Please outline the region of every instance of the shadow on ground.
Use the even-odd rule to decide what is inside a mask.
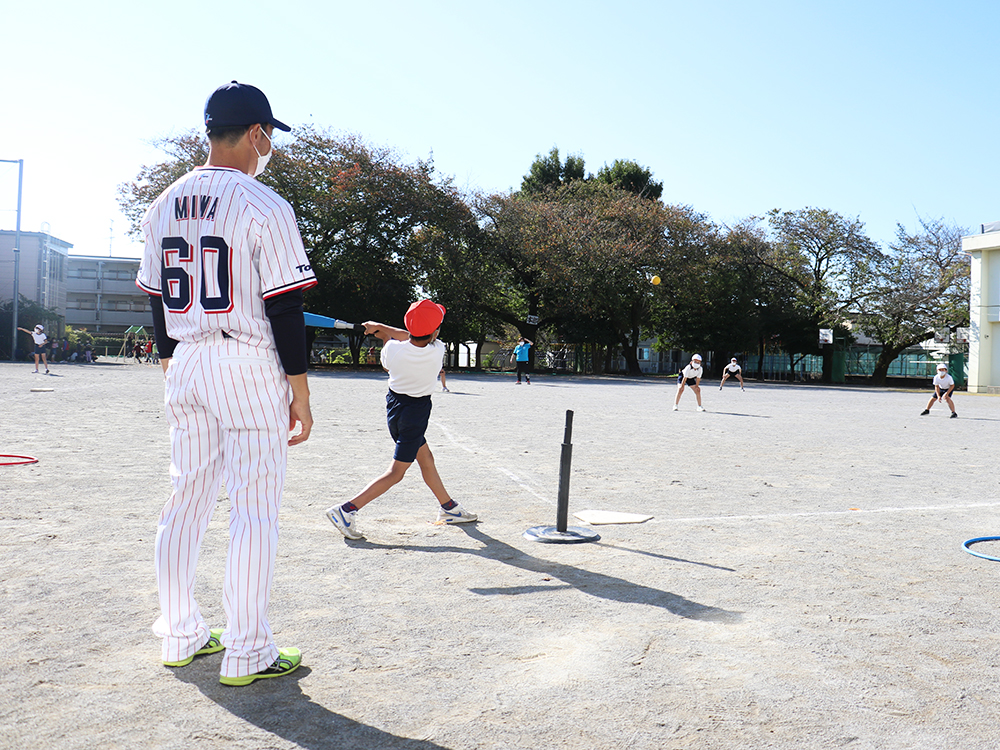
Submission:
[[[460,529],[484,546],[478,549],[449,546],[379,544],[364,540],[348,541],[351,547],[377,549],[395,549],[421,552],[466,554],[498,561],[511,566],[548,576],[584,593],[611,601],[660,607],[683,618],[710,622],[735,623],[742,621],[742,613],[723,609],[694,602],[679,595],[635,583],[619,578],[537,558],[484,533],[473,524],[463,524]],[[554,586],[518,586],[513,587],[479,588],[469,589],[474,593],[486,596],[505,595],[521,595],[553,590]],[[674,558],[665,558],[678,562],[701,565],[705,564]]]
[[[401,737],[355,721],[337,713],[315,702],[300,689],[299,680],[310,673],[309,667],[302,666],[292,674],[281,678],[259,680],[248,686],[236,687],[222,685],[219,681],[219,665],[221,657],[197,659],[185,668],[173,671],[179,680],[197,687],[202,694],[235,716],[305,750],[339,750],[359,747],[392,750],[447,750],[444,746],[428,741]],[[193,731],[191,738],[194,742],[218,740],[233,741],[208,728]]]

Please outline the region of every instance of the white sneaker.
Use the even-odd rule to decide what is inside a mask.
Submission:
[[[456,507],[450,510],[446,510],[442,507],[438,508],[437,524],[443,523],[449,524],[473,522],[478,520],[478,516],[466,510],[458,503]]]
[[[340,505],[329,508],[325,513],[327,517],[337,528],[341,532],[343,536],[349,539],[360,539],[364,536],[356,530],[356,515],[357,511],[344,512]]]
[[[675,404],[672,408],[673,411],[677,411],[678,410],[678,406],[676,405]]]
[[[697,409],[697,411],[702,412],[706,411],[705,410],[702,406],[698,406]]]

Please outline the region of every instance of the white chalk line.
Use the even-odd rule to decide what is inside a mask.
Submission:
[[[436,420],[432,420],[429,422],[442,431],[447,439],[454,445],[472,454],[476,454],[480,456],[485,456],[490,463],[494,464],[494,468],[506,476],[519,487],[536,498],[553,506],[557,505],[556,501],[541,494],[523,481],[516,475],[504,466],[500,465],[495,456],[488,451],[471,443],[468,439],[460,439],[442,423]]]
[[[664,517],[654,518],[651,522],[686,523],[696,523],[738,521],[760,521],[784,519],[896,513],[931,512],[1000,507],[1000,502],[953,505],[873,508],[869,509],[850,509],[838,511],[807,511],[791,513],[674,518]],[[485,455],[494,464],[494,468],[506,476],[519,487],[538,499],[555,506],[557,502],[539,493],[507,468],[499,464],[494,455],[478,446],[470,445],[467,439],[461,440],[442,423],[431,419],[431,423],[440,429],[451,443],[471,454]]]
[[[894,507],[832,511],[818,511],[774,514],[673,518],[663,518],[658,520],[671,523],[684,522],[700,523],[704,522],[749,521],[768,520],[790,518],[800,518],[874,514],[949,511],[980,508],[999,507],[1000,502],[954,505],[928,506],[908,507]]]

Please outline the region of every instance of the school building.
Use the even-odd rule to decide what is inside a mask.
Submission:
[[[18,270],[18,294],[55,312],[58,318],[44,322],[53,337],[63,337],[66,325],[93,333],[122,333],[131,326],[153,326],[147,295],[135,286],[140,259],[102,256],[70,255],[72,244],[44,232],[21,232],[18,258],[14,252],[16,233],[11,230],[0,230],[0,301],[13,299],[15,264]],[[42,321],[22,321],[33,324]]]

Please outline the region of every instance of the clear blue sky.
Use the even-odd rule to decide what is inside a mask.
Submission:
[[[883,244],[893,239],[897,221],[914,228],[919,215],[951,221],[976,232],[980,223],[1000,220],[992,159],[997,150],[1000,4],[982,2],[785,1],[765,2],[586,1],[366,0],[362,2],[108,2],[92,5],[60,0],[5,7],[0,135],[0,159],[25,159],[22,230],[39,231],[43,221],[77,253],[138,256],[142,248],[125,237],[126,221],[118,210],[115,186],[134,177],[141,165],[165,158],[149,144],[153,139],[201,127],[204,100],[215,87],[234,78],[263,88],[279,120],[361,134],[368,142],[397,149],[408,161],[433,155],[437,169],[463,187],[499,192],[517,187],[536,155],[552,149],[582,155],[590,172],[618,158],[636,160],[664,182],[664,201],[689,205],[724,224],[773,209],[827,208],[864,221],[870,237]],[[0,164],[0,229],[15,228],[17,165]]]

